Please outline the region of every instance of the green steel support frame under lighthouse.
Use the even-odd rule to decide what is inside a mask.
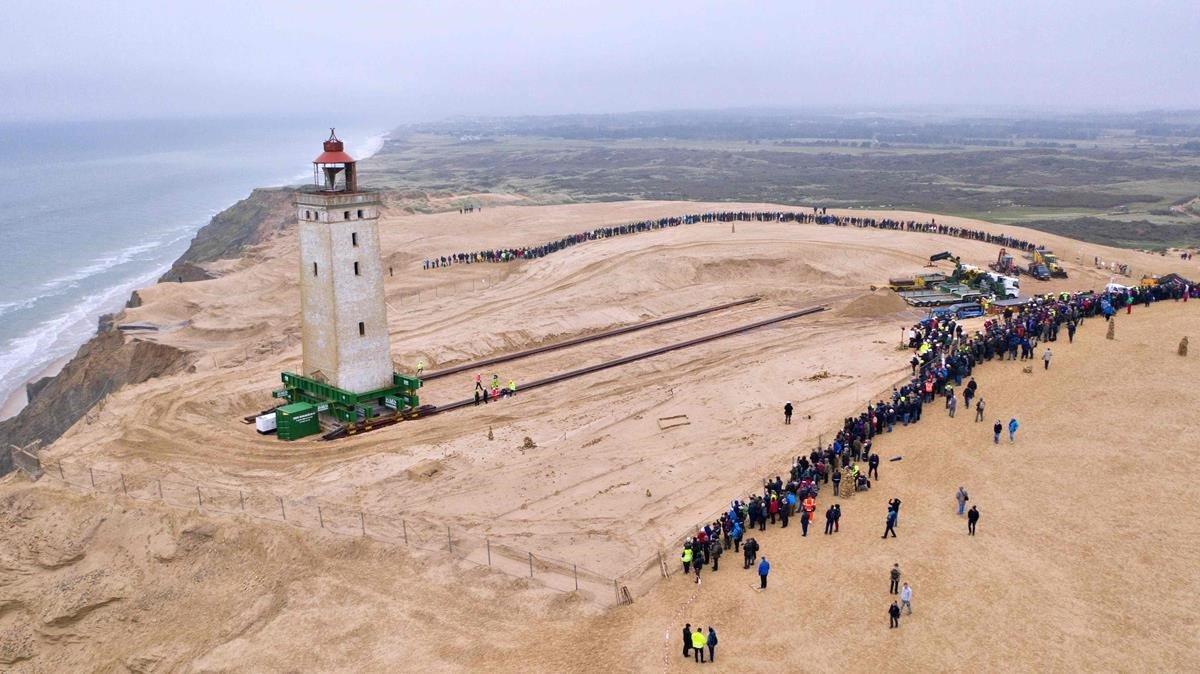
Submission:
[[[377,191],[359,189],[356,163],[332,129],[321,154],[313,161],[314,184],[298,191],[293,200],[299,224],[300,254],[299,268],[302,310],[303,373],[285,372],[281,375],[284,387],[272,394],[291,403],[312,405],[316,413],[346,424],[397,414],[419,407],[420,380],[393,372],[390,354],[378,227],[380,200]],[[281,438],[294,439],[280,427]]]

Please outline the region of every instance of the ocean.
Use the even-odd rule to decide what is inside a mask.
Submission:
[[[0,404],[53,362],[70,355],[95,332],[99,315],[121,309],[133,289],[152,284],[187,247],[193,235],[214,215],[258,187],[303,183],[311,179],[311,165],[329,131],[318,122],[246,119],[238,120],[177,120],[0,124]],[[381,147],[385,136],[378,129],[338,128],[338,132],[355,158],[365,159]]]

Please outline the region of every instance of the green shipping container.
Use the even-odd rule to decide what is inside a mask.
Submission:
[[[277,434],[280,439],[290,441],[319,433],[320,429],[317,407],[309,403],[294,403],[280,407],[276,410]]]

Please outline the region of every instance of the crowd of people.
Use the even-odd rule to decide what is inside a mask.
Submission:
[[[1082,323],[1089,318],[1110,319],[1119,309],[1169,300],[1178,302],[1200,297],[1200,290],[1180,279],[1150,287],[1042,295],[1022,306],[1006,308],[1003,313],[985,320],[980,329],[969,333],[956,319],[925,318],[907,330],[908,345],[913,351],[910,378],[887,398],[868,403],[860,413],[846,418],[829,444],[794,459],[786,483],[781,476],[763,480],[761,492],[734,500],[720,518],[703,526],[684,542],[681,558],[684,570],[699,582],[701,570],[710,565],[715,573],[724,550],[743,551],[743,569],[758,568],[761,589],[765,591],[770,567],[755,537],[746,538],[746,531],[765,531],[768,524],[787,529],[791,519],[799,515],[803,537],[818,509],[817,499],[824,485],[832,485],[833,497],[841,496],[841,482],[850,477],[857,489],[870,489],[872,479],[879,481],[879,454],[872,451],[873,439],[896,428],[919,422],[927,406],[941,400],[948,412],[960,394],[967,409],[975,400],[976,422],[982,421],[985,407],[978,382],[972,377],[976,367],[987,361],[1030,359],[1039,342],[1056,342],[1063,333],[1071,342]],[[898,588],[899,568],[894,568],[892,593],[900,596],[888,609],[891,627],[898,627],[901,608],[911,614],[911,587]],[[965,509],[969,498],[964,487],[955,495],[959,516],[966,515],[968,536],[975,536],[981,513],[977,504]],[[883,537],[896,537],[901,502],[890,498]],[[837,534],[841,506],[836,502],[825,509],[826,535]],[[1007,425],[1010,442],[1015,442],[1019,422],[1012,416]],[[795,408],[789,400],[784,407],[785,424],[789,422]],[[998,418],[993,431],[997,442],[1004,426]],[[1046,370],[1051,358],[1043,355]]]
[[[1037,244],[1008,235],[937,223],[935,218],[925,222],[856,216],[829,215],[824,208],[813,207],[810,211],[724,211],[644,220],[623,225],[600,227],[570,235],[538,245],[491,249],[451,254],[423,260],[423,269],[441,268],[458,264],[497,263],[541,258],[558,251],[590,241],[699,223],[726,222],[788,222],[928,233],[987,242],[1020,250],[1030,250],[1037,248]]]

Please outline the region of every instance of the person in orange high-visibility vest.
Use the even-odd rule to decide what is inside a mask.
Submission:
[[[815,499],[811,496],[807,496],[803,501],[802,507],[804,512],[804,518],[811,524],[816,508]]]

